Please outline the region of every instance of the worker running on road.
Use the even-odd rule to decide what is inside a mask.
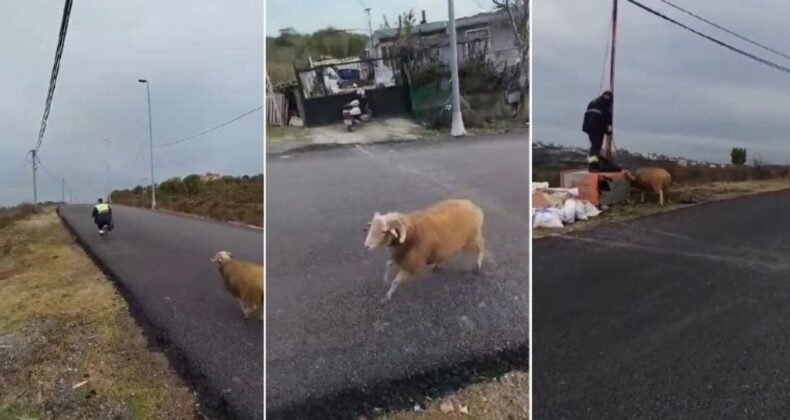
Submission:
[[[612,112],[613,96],[612,92],[607,90],[588,104],[584,117],[582,131],[589,135],[590,147],[588,158],[589,172],[614,171],[618,171],[621,169],[615,165],[601,155],[601,151],[603,144],[605,135],[612,133]]]
[[[107,227],[107,231],[112,230],[113,225],[112,216],[112,210],[109,204],[103,202],[103,199],[99,198],[97,204],[93,207],[92,214],[93,219],[99,230],[99,234],[104,236],[105,232],[104,227]]]

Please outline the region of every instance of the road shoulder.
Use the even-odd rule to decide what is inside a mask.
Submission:
[[[131,315],[127,303],[116,290],[113,284],[75,243],[61,224],[54,210],[50,208],[0,229],[0,319],[0,418],[200,418],[199,407],[193,392],[175,373],[163,354],[150,349],[143,333]]]

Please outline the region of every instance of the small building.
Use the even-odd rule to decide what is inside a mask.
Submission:
[[[512,26],[506,11],[495,11],[482,13],[467,17],[457,18],[456,23],[457,40],[459,45],[458,54],[459,61],[464,61],[479,54],[484,54],[486,58],[502,66],[513,66],[520,62],[520,56]],[[450,60],[449,37],[447,30],[447,21],[427,22],[423,11],[423,22],[412,27],[411,35],[416,38],[416,46],[423,56],[438,59],[448,64]],[[373,33],[373,45],[378,57],[387,58],[395,55],[393,50],[398,38],[398,28],[383,28]]]
[[[289,27],[285,28],[279,29],[280,36],[297,36],[300,34],[292,27]]]
[[[216,181],[221,179],[221,175],[217,173],[207,172],[206,173],[199,176],[201,180],[201,181],[206,182]]]

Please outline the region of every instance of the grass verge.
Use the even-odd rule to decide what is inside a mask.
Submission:
[[[494,379],[470,385],[440,399],[427,400],[413,409],[380,416],[376,420],[448,420],[452,419],[511,420],[528,419],[529,394],[528,373],[523,371],[512,371]]]
[[[116,291],[111,283],[72,240],[58,219],[53,208],[44,208],[41,212],[0,228],[0,419],[41,418],[72,419],[189,419],[200,418],[195,395],[174,373],[163,355],[149,350],[142,333],[130,315],[126,302]]]

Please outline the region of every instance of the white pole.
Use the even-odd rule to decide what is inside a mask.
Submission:
[[[148,108],[149,124],[149,143],[150,159],[151,187],[152,193],[151,208],[155,210],[156,206],[155,181],[154,174],[153,148],[152,133],[152,126],[150,92],[150,85],[148,81],[144,79],[140,79],[139,82],[144,83],[147,89]]]
[[[105,143],[105,156],[104,160],[106,172],[106,186],[107,202],[111,204],[111,195],[110,178],[109,155],[109,140],[105,138],[103,140]]]
[[[461,109],[460,94],[460,84],[458,66],[457,36],[454,13],[454,0],[448,0],[448,10],[449,18],[448,27],[450,47],[450,63],[452,82],[452,117],[451,136],[456,137],[465,136],[466,132],[463,121]]]
[[[365,11],[367,12],[369,31],[369,43],[370,53],[369,58],[376,58],[376,54],[377,55],[374,51],[374,46],[373,35],[371,17],[371,9],[366,7]]]

